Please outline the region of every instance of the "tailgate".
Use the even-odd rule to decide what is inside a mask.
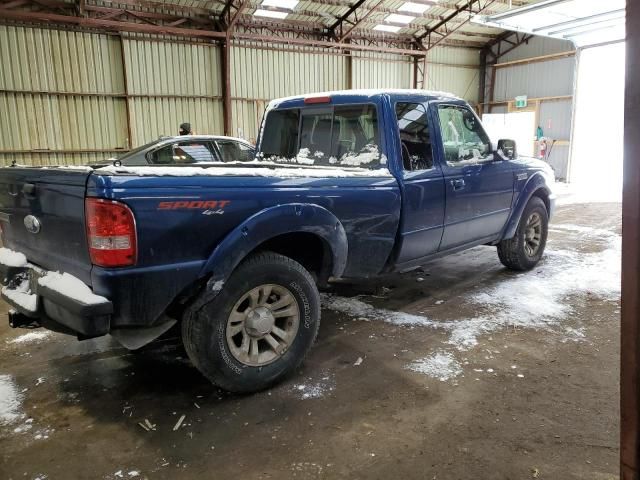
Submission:
[[[90,284],[91,264],[86,241],[84,203],[87,179],[92,171],[83,169],[0,167],[0,222],[4,246],[24,253],[29,261],[48,270],[57,270],[67,272]]]

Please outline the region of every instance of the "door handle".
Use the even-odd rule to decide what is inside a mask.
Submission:
[[[453,179],[455,180],[451,180],[450,183],[452,186],[454,191],[463,189],[465,187],[465,183],[464,179]]]

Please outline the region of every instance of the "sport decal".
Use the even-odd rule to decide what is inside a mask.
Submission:
[[[219,215],[224,214],[225,210],[223,209],[232,202],[229,200],[196,200],[194,201],[173,201],[159,202],[157,209],[160,210],[202,210],[202,215]]]

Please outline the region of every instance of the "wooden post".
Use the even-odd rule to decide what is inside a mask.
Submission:
[[[620,389],[621,397],[620,464],[622,480],[638,480],[640,464],[640,295],[640,137],[638,133],[640,129],[640,2],[633,0],[626,0],[626,79],[625,104],[624,149],[623,192],[622,219],[622,298],[621,321],[621,368]]]

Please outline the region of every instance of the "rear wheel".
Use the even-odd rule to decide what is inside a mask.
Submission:
[[[548,214],[544,202],[538,197],[532,197],[526,207],[520,220],[516,233],[513,238],[505,240],[499,243],[497,248],[500,261],[507,267],[513,270],[524,271],[534,268],[541,259],[545,249],[548,231]]]
[[[289,258],[275,253],[265,252],[249,258],[233,273],[220,293],[195,311],[188,314],[183,322],[183,338],[188,355],[201,372],[215,384],[224,389],[235,392],[249,392],[263,389],[273,384],[295,369],[301,362],[311,346],[317,334],[320,318],[320,305],[319,294],[311,276],[300,264]]]

